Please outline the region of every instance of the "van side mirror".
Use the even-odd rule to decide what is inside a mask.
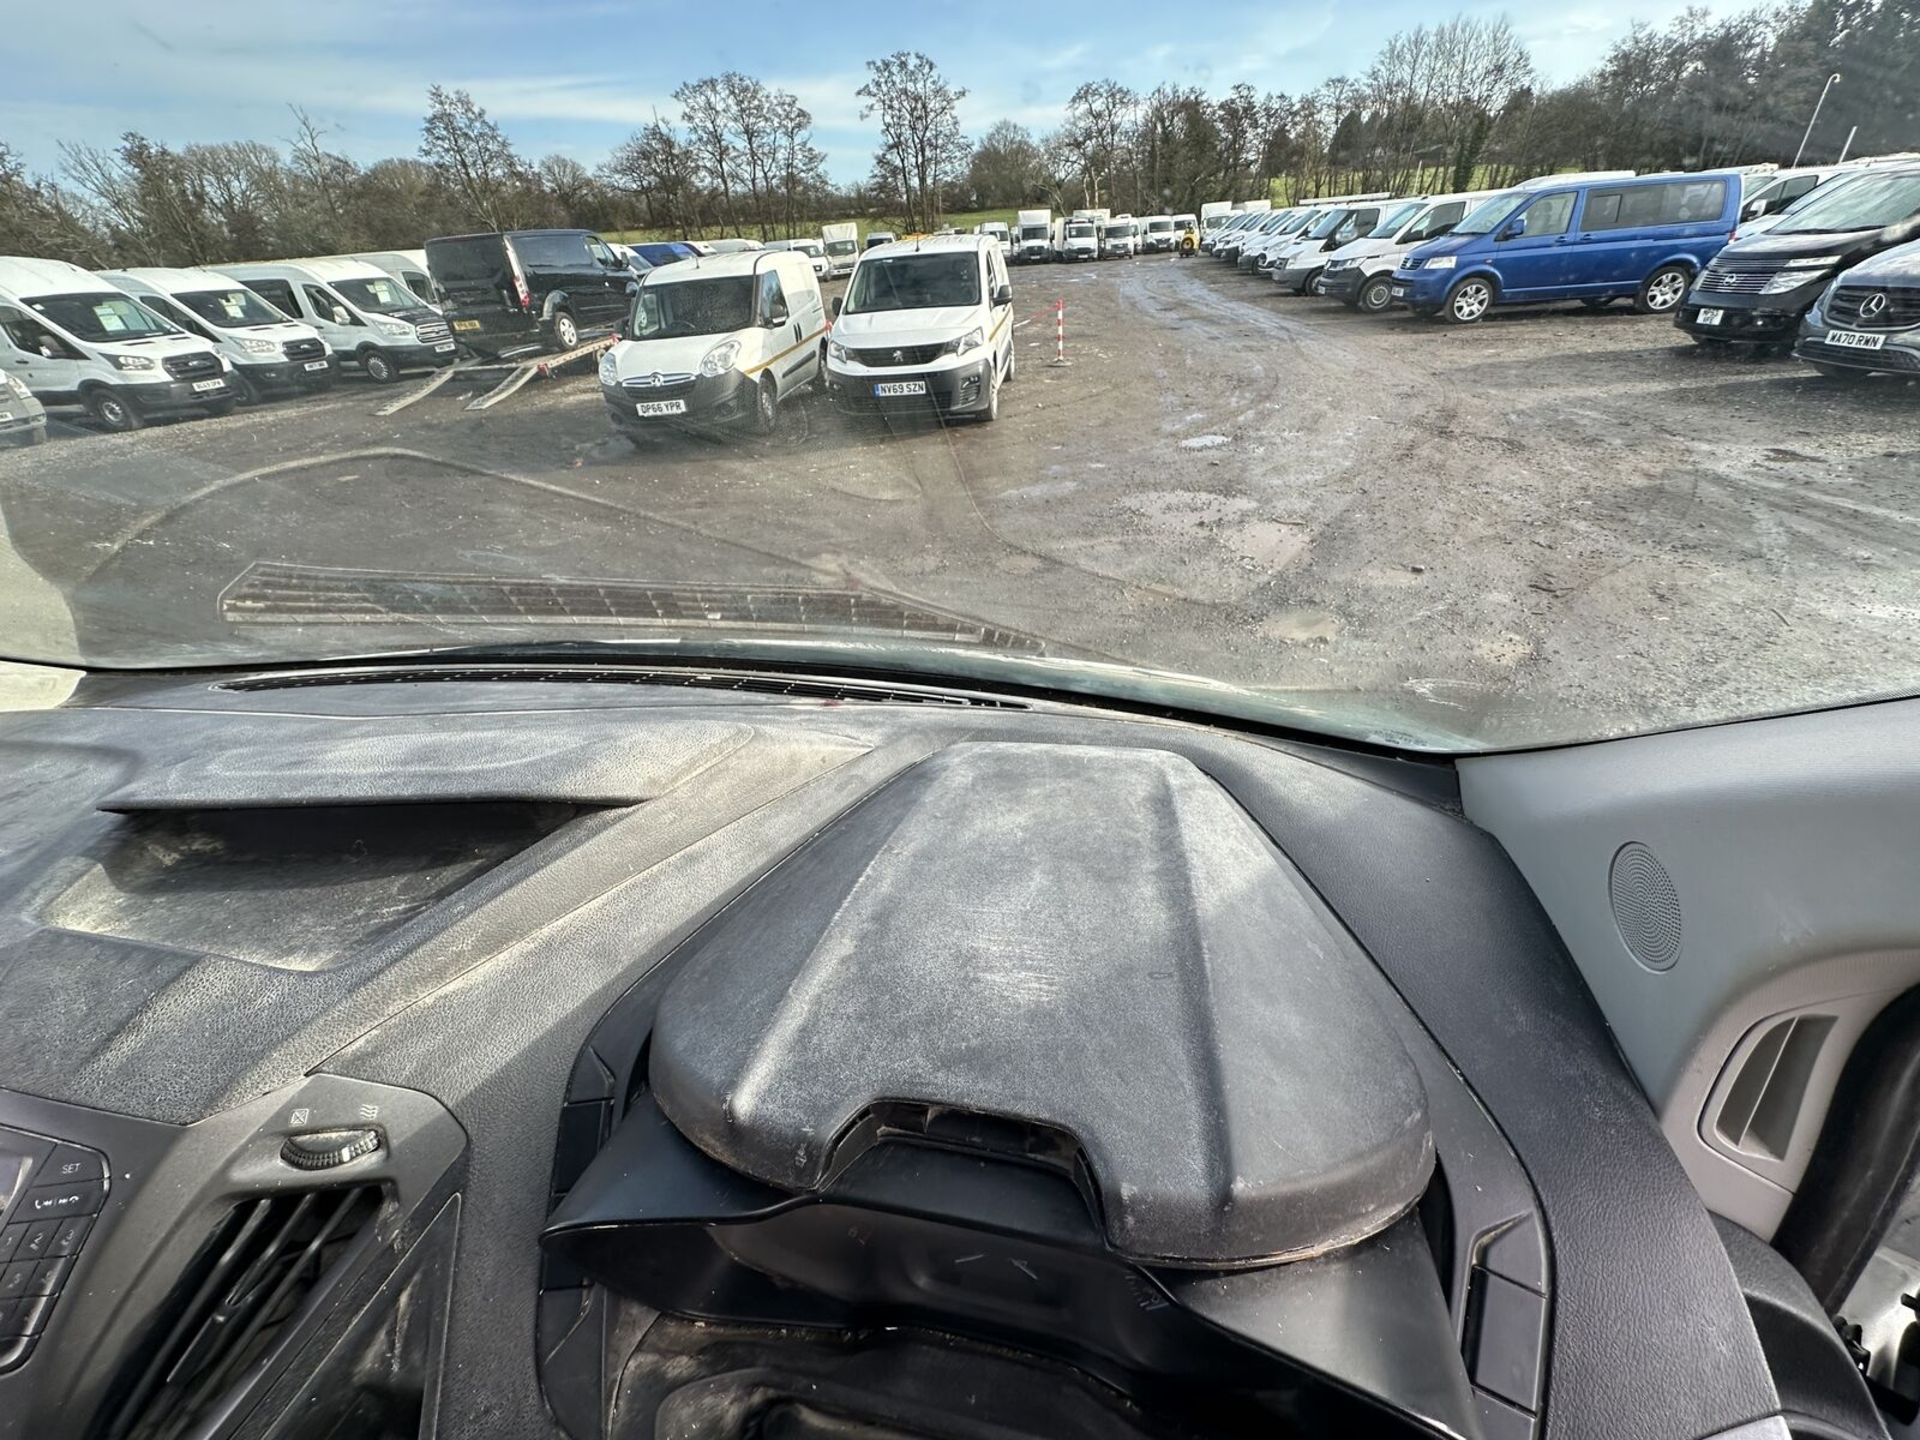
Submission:
[[[1526,221],[1524,216],[1517,216],[1508,222],[1501,231],[1498,238],[1503,241],[1521,237],[1526,234]]]
[[[1766,199],[1756,199],[1749,202],[1742,208],[1741,215],[1742,220],[1753,220],[1763,216],[1769,212],[1770,204]]]
[[[785,324],[790,317],[789,309],[784,299],[777,299],[769,305],[764,324],[770,328]]]
[[[1422,238],[1427,240],[1440,238],[1450,233],[1455,227],[1455,222],[1442,222],[1424,234]]]
[[[834,296],[831,302],[831,314],[836,320],[840,316],[843,306],[843,296]]]
[[[991,294],[991,304],[995,306],[1011,305],[1013,298],[1013,291],[1010,284],[1003,284],[996,287]]]

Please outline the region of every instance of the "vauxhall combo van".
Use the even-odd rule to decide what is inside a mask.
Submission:
[[[810,256],[794,250],[757,250],[701,258],[654,269],[638,284],[624,335],[600,360],[599,377],[604,402],[616,427],[631,438],[665,426],[703,427],[745,422],[763,434],[777,429],[781,406],[801,390],[822,388],[828,322]]]
[[[101,278],[71,263],[53,260],[4,257],[0,259],[0,369],[23,385],[45,407],[82,406],[105,428],[114,431],[136,430],[152,417],[229,413],[238,401],[230,364],[205,340],[191,336]]]
[[[1737,222],[1741,178],[1735,173],[1704,172],[1625,178],[1544,177],[1482,203],[1447,236],[1411,250],[1394,273],[1393,297],[1422,315],[1441,315],[1457,324],[1477,321],[1495,306],[1576,299],[1596,308],[1626,297],[1643,313],[1673,313],[1694,280],[1731,237]]]

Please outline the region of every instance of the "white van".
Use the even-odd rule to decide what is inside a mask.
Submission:
[[[790,250],[763,250],[696,258],[651,270],[639,283],[623,336],[601,359],[598,380],[614,426],[634,440],[663,425],[710,426],[745,421],[764,435],[777,429],[781,405],[806,387],[823,388],[828,321],[817,278],[806,254]]]
[[[830,276],[830,263],[823,242],[810,236],[785,240],[775,240],[767,242],[765,248],[769,250],[790,250],[801,254],[807,258],[816,277],[822,279]]]
[[[953,236],[889,245],[864,253],[843,298],[834,300],[834,323],[827,351],[828,378],[835,403],[848,412],[907,410],[942,415],[972,414],[987,422],[998,418],[1000,386],[1014,379],[1013,298],[1005,259],[996,241],[984,236]]]
[[[1003,257],[1010,257],[1012,252],[1012,242],[1010,230],[1005,222],[995,220],[983,221],[975,227],[974,233],[990,237],[999,244]]]
[[[852,221],[822,225],[822,238],[829,262],[829,278],[835,278],[850,273],[859,253],[858,225]]]
[[[1176,229],[1175,217],[1168,215],[1150,215],[1141,220],[1141,250],[1145,253],[1169,251],[1175,247],[1180,232]]]
[[[1139,236],[1139,226],[1131,216],[1118,216],[1110,219],[1099,227],[1099,258],[1130,258],[1138,254]]]
[[[240,399],[253,403],[271,394],[315,391],[332,386],[336,374],[329,348],[313,327],[292,321],[232,277],[207,269],[140,268],[99,272],[100,276],[185,332],[208,340],[233,365],[232,379]]]
[[[1484,190],[1430,196],[1412,212],[1397,217],[1394,223],[1340,246],[1327,258],[1316,293],[1338,300],[1363,313],[1378,314],[1392,307],[1392,274],[1402,257],[1416,246],[1448,234],[1475,205],[1499,192]]]
[[[186,334],[100,277],[64,261],[0,256],[0,370],[22,382],[44,407],[84,406],[102,426],[115,431],[135,430],[153,417],[229,413],[238,400],[230,365],[206,340]]]
[[[408,369],[444,366],[453,362],[457,351],[448,324],[439,312],[380,268],[362,260],[336,257],[214,266],[220,273],[237,280],[291,318],[313,326],[342,363],[358,364],[375,383],[393,383]]]
[[[1091,216],[1075,215],[1059,219],[1054,222],[1052,242],[1053,258],[1057,261],[1093,260],[1098,258],[1098,224]]]
[[[364,261],[380,269],[397,280],[413,294],[437,309],[436,296],[424,249],[399,251],[367,252],[337,257],[325,257]]]

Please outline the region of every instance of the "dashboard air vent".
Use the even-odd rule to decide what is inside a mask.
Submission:
[[[635,685],[717,690],[854,703],[892,703],[1022,711],[1031,707],[1019,701],[934,689],[812,679],[767,672],[745,673],[704,670],[576,666],[502,666],[442,666],[328,671],[254,677],[221,683],[214,688],[237,693],[364,684],[482,683]]]
[[[1787,1156],[1812,1071],[1835,1020],[1832,1015],[1804,1014],[1780,1020],[1764,1033],[1746,1057],[1718,1112],[1714,1125],[1721,1139],[1736,1150],[1773,1160],[1783,1160]]]
[[[241,1204],[232,1211],[175,1292],[174,1302],[156,1325],[151,1350],[105,1432],[107,1440],[175,1440],[193,1433],[279,1345],[317,1292],[329,1287],[358,1240],[369,1231],[381,1201],[378,1186],[267,1195]]]

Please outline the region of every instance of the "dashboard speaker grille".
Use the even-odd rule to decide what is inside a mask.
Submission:
[[[381,1202],[379,1187],[364,1186],[265,1196],[242,1203],[231,1212],[183,1280],[143,1352],[145,1360],[104,1434],[110,1440],[176,1440],[193,1434],[252,1370],[270,1355],[317,1291],[326,1287],[360,1235],[369,1228]]]
[[[1609,872],[1609,896],[1614,917],[1625,946],[1643,966],[1656,970],[1667,970],[1678,960],[1682,942],[1682,912],[1678,893],[1667,870],[1651,849],[1639,842],[1628,842],[1615,853]]]

